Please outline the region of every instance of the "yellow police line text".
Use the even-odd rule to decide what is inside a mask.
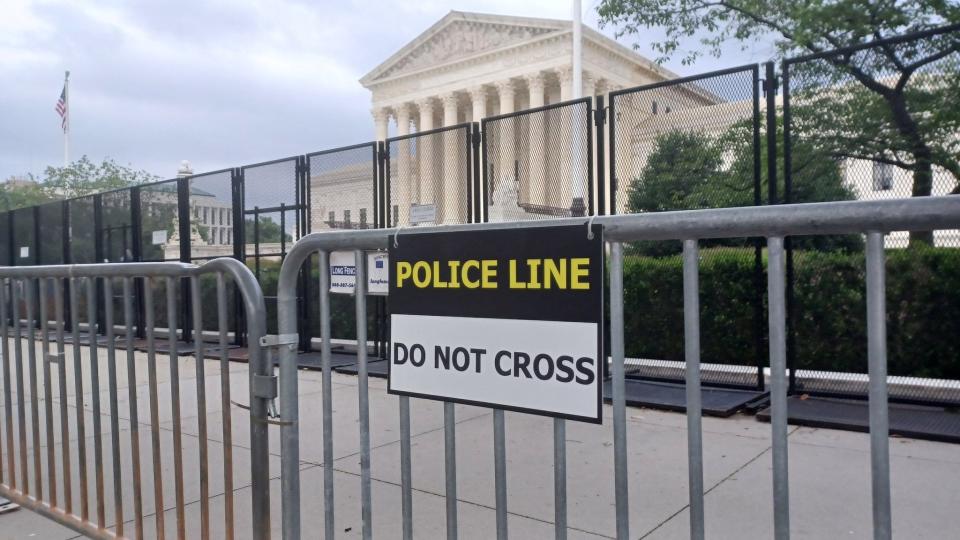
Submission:
[[[397,288],[406,287],[444,289],[496,289],[501,287],[498,259],[470,259],[469,260],[427,261],[396,261],[395,274]],[[532,258],[523,260],[509,259],[506,280],[502,288],[517,289],[532,289],[589,290],[590,258],[567,258],[549,259]]]

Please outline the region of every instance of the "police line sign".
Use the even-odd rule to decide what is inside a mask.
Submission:
[[[604,263],[601,226],[596,226],[590,239],[585,226],[547,226],[521,229],[401,235],[390,251],[391,342],[388,391],[395,394],[488,406],[597,423],[601,422]]]

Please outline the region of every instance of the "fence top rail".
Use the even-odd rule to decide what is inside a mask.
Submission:
[[[605,239],[610,241],[671,240],[818,235],[825,234],[853,234],[871,231],[928,230],[960,228],[960,196],[944,196],[874,201],[850,201],[662,212],[581,218],[548,219],[532,221],[363,230],[316,232],[301,238],[287,255],[291,263],[313,252],[354,249],[384,249],[393,241],[402,242],[404,236],[443,232],[512,229],[520,228],[598,224],[603,226]]]
[[[782,64],[785,69],[790,65],[828,57],[845,55],[880,46],[897,44],[915,40],[923,39],[942,34],[960,31],[960,23],[956,23],[906,34],[892,36],[854,45],[811,53],[783,59]]]
[[[208,264],[200,265],[178,262],[149,262],[51,265],[38,265],[7,267],[0,266],[0,279],[61,278],[125,278],[148,277],[185,277],[220,272],[225,272],[239,276],[246,268],[242,263],[231,258],[220,257],[212,260]]]
[[[368,142],[344,146],[328,149],[312,152],[304,155],[308,158],[349,151],[366,148],[376,148],[376,140]]]
[[[666,87],[675,86],[707,79],[728,75],[744,72],[753,72],[759,74],[759,64],[753,63],[694,75],[678,78],[665,80],[638,86],[613,91],[609,93],[611,100],[618,96],[656,89]]]
[[[590,106],[591,97],[583,97],[546,105],[538,107],[511,112],[482,118],[480,123],[485,126],[488,123],[537,113],[555,109],[573,106],[585,103]]]
[[[471,123],[465,122],[459,124],[437,128],[420,132],[416,132],[405,135],[400,135],[386,139],[387,147],[391,142],[401,141],[409,139],[414,139],[418,137],[425,136],[452,131],[466,129],[468,133],[471,127]]]

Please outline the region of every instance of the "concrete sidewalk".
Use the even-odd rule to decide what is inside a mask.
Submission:
[[[865,434],[791,427],[790,443],[791,519],[793,538],[871,538],[871,519],[868,438]],[[725,419],[703,418],[707,537],[725,539],[772,538],[772,517],[769,425],[741,415]],[[631,538],[668,539],[687,538],[686,421],[684,414],[627,408]],[[895,535],[905,538],[955,539],[960,492],[960,446],[893,437],[891,455]],[[517,538],[553,538],[552,419],[506,413],[510,536]],[[604,426],[567,422],[569,538],[608,538],[614,536],[613,463],[611,410],[606,406]],[[457,406],[457,445],[459,529],[461,538],[491,538],[495,536],[491,411],[482,408]],[[441,403],[411,399],[415,537],[442,539],[445,535],[443,420]],[[397,538],[401,535],[398,398],[386,394],[386,381],[371,379],[370,394],[374,537]],[[334,374],[334,434],[336,494],[336,531],[343,538],[361,537],[357,378]],[[300,371],[302,521],[305,538],[317,538],[323,531],[321,401],[319,372]],[[194,360],[180,357],[187,537],[199,538],[198,417]],[[222,424],[219,363],[207,360],[205,381],[209,440],[212,538],[223,538],[224,517]],[[249,538],[249,425],[244,409],[232,408],[236,537]],[[169,369],[165,356],[157,359],[164,483],[163,513],[168,537],[175,537],[176,515],[174,511]],[[137,353],[137,376],[146,537],[154,537],[155,510],[153,501],[146,355]],[[26,510],[0,515],[0,539],[69,539],[78,535]],[[119,398],[123,460],[125,533],[132,534],[132,486],[129,477],[129,417],[126,369],[121,369]],[[271,467],[274,537],[280,538],[279,428],[271,427]],[[246,404],[247,365],[235,362],[229,366],[233,400]],[[86,391],[88,461],[92,466],[92,395]],[[112,477],[109,470],[105,476],[107,523],[113,523]],[[109,420],[103,415],[104,463],[110,469]],[[101,354],[101,401],[107,407],[105,355]],[[95,515],[91,468],[91,515]],[[73,418],[69,437],[77,437]]]

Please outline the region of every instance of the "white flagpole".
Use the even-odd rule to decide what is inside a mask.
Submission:
[[[65,109],[64,122],[64,167],[69,166],[69,140],[70,118],[71,110],[69,102],[69,79],[70,71],[65,71],[64,94],[65,101],[64,105]]]

